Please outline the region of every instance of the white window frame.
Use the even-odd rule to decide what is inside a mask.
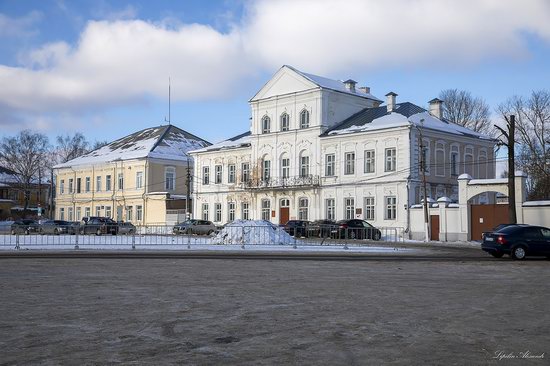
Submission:
[[[124,189],[124,173],[118,173],[117,180],[117,189],[123,191]]]
[[[90,177],[85,177],[85,192],[88,193],[90,192],[91,188],[91,181]]]
[[[236,203],[234,202],[228,202],[228,212],[227,219],[228,217],[228,222],[231,222],[235,220]]]
[[[68,193],[71,194],[74,192],[74,182],[73,178],[69,178],[71,179],[68,179]]]
[[[385,220],[396,220],[397,218],[397,197],[395,196],[385,196]]]
[[[60,182],[59,188],[60,194],[64,194],[64,183],[65,183],[64,179],[61,179]]]
[[[290,127],[290,119],[288,113],[284,112],[283,112],[280,117],[280,131],[282,132],[289,131]]]
[[[140,171],[136,172],[136,189],[140,189],[143,188],[143,171]]]
[[[165,189],[168,191],[174,191],[175,189],[175,185],[176,171],[175,167],[165,167],[165,176],[164,174],[165,180]],[[137,217],[137,212],[136,215]]]
[[[304,109],[300,112],[299,118],[300,124],[300,129],[304,129],[309,128],[310,124],[310,114],[308,110]]]
[[[141,205],[136,205],[136,221],[141,222],[143,219],[143,206]]]
[[[271,217],[271,203],[270,199],[262,199],[261,202],[261,219],[263,220],[270,221]]]
[[[106,175],[105,186],[105,191],[111,191],[112,189],[112,180],[111,175]]]
[[[344,168],[344,175],[354,175],[355,173],[355,152],[346,152],[344,156],[345,167]]]
[[[203,203],[202,206],[202,219],[206,221],[209,221],[209,204],[207,203]]]
[[[133,206],[127,206],[126,209],[126,221],[130,222],[133,221]]]
[[[374,149],[364,150],[364,173],[367,174],[375,173],[375,167],[376,163],[375,158],[375,151]]]
[[[375,219],[375,197],[371,196],[367,196],[369,197],[364,197],[364,219],[367,220],[374,221]]]
[[[435,176],[444,177],[445,175],[445,145],[441,142],[436,142],[435,149],[434,162],[435,160]]]
[[[112,211],[111,206],[105,206],[105,217],[111,218],[112,216]]]
[[[230,184],[234,184],[236,180],[236,168],[235,164],[229,164],[228,167],[228,183]]]
[[[222,220],[222,204],[220,203],[215,203],[215,212],[214,221],[217,222],[221,222]]]
[[[395,147],[385,148],[385,155],[384,153],[385,161],[385,172],[387,172],[396,171],[397,161],[397,148]]]
[[[326,154],[325,157],[325,176],[330,177],[336,176],[335,175],[335,162],[336,158],[335,154]]]
[[[325,200],[325,218],[329,220],[335,220],[336,217],[335,212],[335,199],[333,198],[328,198],[326,199]]]
[[[344,215],[345,219],[354,219],[355,217],[355,198],[353,197],[345,197],[344,200]]]
[[[264,134],[270,133],[270,121],[271,123],[270,117],[266,115],[267,116],[262,117],[261,122],[261,133]]]
[[[241,180],[242,182],[246,182],[250,180],[250,163],[248,162],[244,162],[246,163],[241,163]]]
[[[101,192],[102,190],[102,176],[96,176],[96,192]]]
[[[290,158],[283,156],[281,159],[281,178],[286,179],[286,178],[290,178]]]
[[[262,170],[261,175],[262,181],[267,181],[270,179],[271,173],[271,161],[266,159],[262,160]]]
[[[209,166],[203,166],[202,173],[202,184],[205,185],[209,185]]]
[[[308,198],[303,197],[299,199],[298,210],[298,219],[301,220],[308,220],[309,202]]]
[[[310,161],[309,156],[300,156],[300,177],[304,178],[309,176],[309,169]]]
[[[60,218],[58,219],[62,220],[65,220],[65,210],[64,208],[60,208],[59,211],[59,216]]]
[[[241,205],[241,216],[243,220],[249,220],[250,218],[250,213],[249,209],[250,205],[249,202],[242,202]]]
[[[222,183],[223,171],[223,166],[221,165],[216,165],[214,166],[215,170],[215,179],[214,183],[216,184],[220,184]]]
[[[91,215],[91,208],[89,207],[85,207],[84,212],[84,217],[90,217]]]
[[[68,216],[67,214],[68,218],[68,221],[74,221],[74,211],[73,207],[68,207]]]

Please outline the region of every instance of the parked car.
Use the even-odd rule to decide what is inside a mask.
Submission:
[[[484,232],[482,232],[482,240],[484,239],[485,235],[493,232],[497,232],[499,230],[507,226],[513,225],[515,224],[499,224],[490,231]]]
[[[105,217],[84,217],[81,222],[79,229],[79,234],[97,234],[95,235],[109,234],[116,235],[118,232],[118,224],[113,220],[109,218]]]
[[[316,220],[309,224],[307,229],[309,237],[316,237],[327,238],[332,236],[332,233],[338,226],[335,220],[321,219],[323,220]]]
[[[136,233],[136,226],[129,222],[118,221],[120,222],[117,222],[118,228],[118,234],[132,235]]]
[[[341,220],[337,222],[337,226],[333,229],[333,233],[334,237],[341,239],[362,239],[381,240],[381,231],[364,220],[356,219],[350,219],[348,220]]]
[[[545,227],[528,225],[509,225],[494,232],[487,233],[484,238],[481,246],[482,250],[490,254],[495,258],[499,258],[506,254],[510,255],[512,258],[520,260],[528,256],[545,256],[550,258],[550,229]]]
[[[79,227],[79,223],[77,223],[61,220],[46,220],[40,224],[39,231],[40,234],[52,234],[56,235],[63,234],[75,234]]]
[[[175,225],[173,229],[173,233],[177,235],[180,234],[189,234],[206,235],[210,235],[218,230],[212,222],[206,220],[190,219]]]
[[[308,227],[310,223],[309,221],[303,220],[290,220],[284,225],[283,230],[287,232],[289,235],[297,237],[307,237],[308,233]]]
[[[28,219],[21,219],[16,221],[11,224],[11,233],[12,235],[19,234],[24,234],[29,235],[29,234],[38,232],[39,226],[38,222],[34,220]]]

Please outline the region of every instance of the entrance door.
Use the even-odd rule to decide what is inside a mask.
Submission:
[[[488,204],[484,205],[470,205],[471,221],[471,240],[482,240],[482,232],[490,231],[499,224],[504,224],[509,222],[508,213],[508,204]]]
[[[435,241],[439,241],[440,223],[439,219],[439,215],[431,215],[430,218],[430,236],[431,240]]]
[[[289,221],[289,205],[290,203],[288,199],[281,199],[280,203],[279,216],[279,224],[284,225]]]

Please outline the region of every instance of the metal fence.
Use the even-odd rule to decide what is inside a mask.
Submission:
[[[39,226],[13,228],[9,226],[0,226],[0,247],[20,249],[26,248],[61,249],[73,248],[78,249],[95,249],[154,248],[186,248],[210,246],[238,245],[244,248],[248,246],[270,245],[274,246],[285,245],[294,247],[303,246],[342,246],[346,248],[350,245],[360,246],[381,242],[403,242],[404,229],[398,227],[370,229],[356,229],[352,228],[338,229],[331,227],[322,227],[317,230],[300,231],[296,230],[288,232],[281,227],[274,225],[249,226],[243,225],[228,225],[209,235],[192,234],[194,235],[180,234],[173,230],[175,226],[157,225],[138,226],[134,230],[113,232],[104,230],[93,230],[89,233],[82,230],[77,226],[72,225],[65,227],[60,226],[46,231]]]

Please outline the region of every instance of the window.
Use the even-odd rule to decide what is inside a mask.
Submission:
[[[81,178],[77,178],[76,191],[76,193],[81,193]]]
[[[263,199],[261,202],[261,219],[264,220],[269,221],[270,219],[271,210],[270,207],[270,200],[268,199]]]
[[[488,171],[489,171],[487,163],[487,151],[485,150],[481,150],[478,155],[478,163],[479,161],[478,168],[478,172],[479,170],[478,176],[480,179],[484,179],[488,177]]]
[[[244,182],[248,182],[250,179],[250,167],[249,163],[242,163],[241,166],[241,181]]]
[[[91,186],[91,184],[90,177],[86,177],[85,180],[85,191],[86,193],[90,192]]]
[[[175,177],[176,173],[174,167],[166,167],[165,170],[165,189],[169,191],[173,191],[175,188]]]
[[[143,209],[142,205],[136,205],[136,220],[138,221],[142,221],[143,217]]]
[[[280,118],[280,130],[284,132],[289,130],[289,116],[287,113],[283,113]]]
[[[235,209],[236,205],[235,202],[228,202],[228,222],[231,222],[235,220]]]
[[[111,218],[112,215],[111,206],[105,206],[105,217],[107,217]]]
[[[264,181],[268,181],[270,177],[270,160],[263,160],[262,163],[262,180]]]
[[[236,169],[235,164],[229,164],[228,167],[228,183],[235,183],[236,171]]]
[[[222,218],[222,207],[221,203],[215,203],[215,222],[221,222]]]
[[[65,220],[65,210],[64,208],[60,208],[59,213],[60,211],[60,216],[59,214],[60,220]]]
[[[290,159],[288,158],[282,158],[281,161],[281,176],[284,180],[285,179],[290,177]]]
[[[345,169],[344,174],[346,175],[350,175],[354,174],[355,168],[355,153],[351,152],[347,152],[349,153],[345,153]]]
[[[80,221],[81,219],[81,207],[77,207],[76,210],[76,221]]]
[[[222,165],[216,165],[215,168],[215,184],[221,184],[222,182]]]
[[[364,153],[364,173],[374,173],[375,171],[375,150],[365,150]]]
[[[249,220],[249,203],[247,202],[243,202],[241,205],[241,211],[242,219],[245,220]]]
[[[118,188],[119,190],[123,190],[124,188],[124,178],[123,173],[118,173]]]
[[[206,166],[204,167],[203,168],[203,185],[208,185],[209,183],[209,168],[210,167]]]
[[[355,205],[354,198],[346,198],[344,199],[345,215],[345,219],[354,219],[355,213]]]
[[[309,176],[309,156],[301,156],[300,159],[300,177],[305,177]]]
[[[300,129],[304,129],[309,127],[309,112],[306,110],[302,110],[300,114]]]
[[[97,216],[101,216],[101,206],[96,206],[96,210],[94,211],[96,211],[95,215]]]
[[[364,199],[364,203],[365,209],[364,207],[365,215],[365,220],[375,220],[375,198],[373,197],[365,197]]]
[[[68,220],[70,221],[74,221],[73,211],[73,207],[69,207],[68,210]]]
[[[72,194],[73,192],[73,180],[72,178],[68,180],[68,190],[69,194]]]
[[[436,144],[435,157],[435,174],[438,176],[445,176],[445,153],[444,146],[441,142]]]
[[[453,176],[457,176],[458,174],[458,156],[459,156],[457,151],[451,151],[450,157],[451,171],[451,175]]]
[[[325,200],[325,208],[326,206],[325,218],[329,220],[335,220],[335,199],[331,198]]]
[[[464,162],[464,169],[465,173],[472,175],[473,175],[473,169],[474,165],[473,158],[473,153],[474,151],[472,147],[466,147],[465,149]]]
[[[205,220],[209,220],[209,207],[208,203],[203,203],[202,206],[202,219]]]
[[[143,172],[141,171],[137,172],[136,173],[136,189],[141,189],[143,186]]]
[[[270,132],[270,119],[268,116],[264,116],[262,119],[262,134],[265,134]]]
[[[60,189],[60,194],[64,194],[64,180],[60,180],[60,184],[59,191]]]
[[[111,191],[112,189],[112,185],[111,181],[112,183],[111,175],[106,175],[106,191]]]
[[[396,148],[389,148],[385,149],[385,171],[395,171],[396,169]]]
[[[299,220],[308,220],[308,199],[306,198],[300,198],[299,201],[299,205],[298,216]]]
[[[424,171],[427,174],[431,173],[430,172],[430,150],[429,143],[425,141],[424,141],[422,146],[420,162],[419,169],[420,167],[420,172]]]
[[[90,207],[86,207],[84,211],[85,212],[84,216],[86,217],[90,217],[91,215],[91,209]]]
[[[385,196],[386,210],[385,219],[388,220],[395,220],[396,218],[396,208],[397,210],[396,197],[394,196],[387,196],[386,198]]]
[[[123,206],[117,206],[116,219],[118,221],[122,221],[123,219]]]
[[[325,176],[335,176],[335,155],[333,154],[326,154],[325,157]]]
[[[133,206],[128,206],[126,210],[126,217],[127,215],[126,220],[128,221],[132,221],[133,219]]]

